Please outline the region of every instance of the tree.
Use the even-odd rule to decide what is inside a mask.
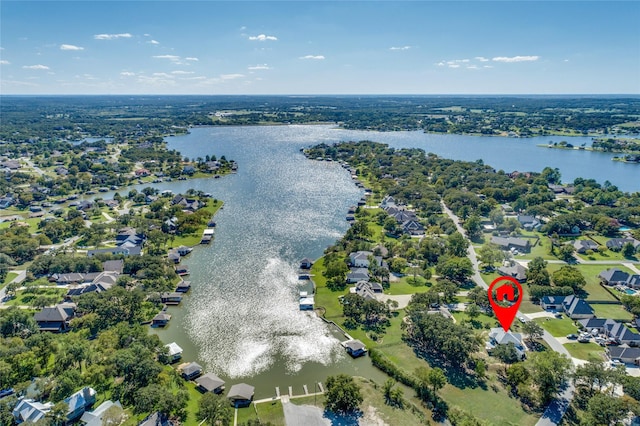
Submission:
[[[528,284],[531,286],[537,285],[538,286],[550,286],[551,282],[550,278],[549,273],[546,268],[547,262],[540,257],[535,257],[528,265],[528,270],[526,274]]]
[[[635,249],[632,243],[631,242],[627,242],[622,248],[621,252],[625,258],[630,258],[634,257],[635,253]]]
[[[546,351],[531,354],[528,363],[530,367],[532,380],[537,385],[541,400],[545,404],[549,402],[558,392],[562,384],[569,378],[570,370],[572,364],[570,359],[565,356],[554,351]]]
[[[526,383],[530,377],[529,371],[525,367],[524,363],[519,362],[510,366],[506,371],[507,383],[511,386],[512,390],[517,389],[519,385]]]
[[[532,342],[543,337],[544,331],[540,325],[534,321],[526,321],[522,326],[523,332],[528,335],[528,341]]]
[[[507,364],[511,364],[519,361],[519,357],[515,346],[511,341],[507,344],[500,344],[493,348],[492,352],[492,356],[498,359],[502,362]]]
[[[436,267],[436,273],[445,278],[458,282],[465,282],[473,273],[473,267],[471,261],[465,257],[460,257],[442,256]]]
[[[429,370],[425,378],[427,383],[431,388],[431,389],[434,394],[440,389],[446,385],[447,381],[446,375],[445,375],[443,370],[437,367],[436,367]]]
[[[638,412],[638,406],[632,399],[626,396],[618,397],[614,397],[609,395],[598,393],[589,400],[587,411],[587,424],[592,425],[603,425],[620,424],[628,415],[630,411]]]
[[[331,411],[338,413],[347,413],[357,411],[363,400],[359,386],[352,377],[345,374],[339,374],[335,376],[329,376],[326,381],[326,408]]]
[[[203,395],[198,404],[199,410],[198,408],[197,418],[203,421],[210,426],[226,426],[232,424],[233,420],[233,411],[227,399],[221,395],[218,395],[208,392]]]
[[[568,244],[565,244],[561,246],[559,250],[558,257],[566,262],[570,262],[576,259],[573,256],[575,249],[572,245]]]
[[[583,275],[577,268],[573,266],[568,266],[563,266],[552,274],[552,279],[554,284],[559,287],[573,287],[574,292],[578,292],[586,285],[586,281]]]
[[[389,378],[384,384],[383,391],[385,399],[385,403],[392,406],[402,409],[405,405],[404,396],[402,389],[394,387],[396,383],[394,379]]]
[[[493,268],[493,265],[504,260],[504,253],[500,250],[498,246],[494,244],[486,244],[481,247],[478,252],[479,260],[484,264],[489,267]]]
[[[66,423],[66,417],[69,410],[68,404],[62,401],[55,404],[47,414],[46,416],[50,421],[50,426],[64,426]]]
[[[474,214],[466,220],[463,226],[469,237],[473,239],[478,237],[481,235],[482,227],[480,218]]]
[[[472,319],[472,320],[476,318],[481,314],[481,310],[479,306],[475,303],[469,303],[465,309],[466,314]]]
[[[447,251],[450,255],[458,257],[463,257],[467,255],[467,250],[469,243],[467,239],[463,235],[456,231],[450,235],[447,239]]]

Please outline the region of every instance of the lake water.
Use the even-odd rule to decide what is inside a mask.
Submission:
[[[298,292],[303,287],[296,274],[298,263],[303,257],[317,258],[346,231],[345,211],[362,196],[345,170],[335,163],[309,161],[300,152],[300,148],[323,142],[330,143],[346,140],[373,140],[387,143],[394,147],[417,147],[444,157],[474,161],[478,159],[505,171],[539,171],[547,165],[560,168],[564,181],[570,181],[579,176],[610,181],[625,191],[640,190],[640,166],[610,161],[611,154],[545,149],[534,145],[563,138],[520,139],[426,134],[419,132],[378,133],[336,129],[331,126],[272,126],[268,127],[213,127],[192,129],[190,135],[167,138],[169,149],[176,149],[189,158],[223,155],[238,162],[239,172],[219,179],[202,179],[156,184],[159,189],[170,189],[177,193],[193,187],[224,201],[224,207],[217,215],[216,240],[209,246],[197,247],[184,262],[191,271],[192,290],[180,307],[169,309],[173,317],[168,328],[152,330],[166,342],[176,341],[185,350],[184,361],[197,361],[232,384],[244,381],[256,386],[256,398],[272,396],[277,385],[284,394],[291,385],[295,394],[302,393],[304,383],[313,393],[314,383],[338,372],[360,375],[382,381],[385,377],[365,359],[350,360],[339,344],[341,337],[312,314],[298,311]],[[590,138],[571,138],[574,145],[590,142]]]

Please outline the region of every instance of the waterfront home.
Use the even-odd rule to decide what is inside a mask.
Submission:
[[[92,411],[85,411],[81,418],[80,417],[80,422],[86,426],[103,426],[103,418],[108,409],[114,406],[118,407],[122,410],[122,407],[119,401],[114,402],[110,400],[105,401]]]
[[[169,322],[171,318],[171,315],[166,313],[165,311],[162,311],[152,318],[152,326],[157,327],[162,327],[166,326]]]
[[[185,380],[193,380],[201,375],[203,370],[201,366],[195,362],[191,362],[181,368],[181,374]]]
[[[345,348],[348,354],[354,358],[362,356],[366,354],[367,350],[365,345],[361,341],[354,339],[342,342],[342,344]]]
[[[124,245],[112,248],[108,248],[89,250],[86,256],[91,257],[102,254],[115,256],[119,255],[128,256],[140,256],[142,248],[141,246],[133,246],[129,247]]]
[[[106,291],[116,285],[119,273],[112,271],[103,271],[96,276],[90,283],[84,283],[82,285],[75,287],[69,289],[66,296],[68,298],[92,292],[96,292],[98,293]]]
[[[46,307],[34,315],[34,318],[38,326],[41,331],[49,331],[58,333],[68,331],[70,321],[74,318],[75,314],[76,306],[74,303],[62,303],[52,307]]]
[[[227,397],[230,401],[232,405],[236,408],[249,406],[253,398],[255,389],[253,386],[243,383],[239,383],[241,384],[236,384],[231,387],[227,395]]]
[[[178,360],[182,357],[183,350],[177,343],[173,342],[172,341],[171,343],[164,345],[168,350],[168,354],[169,360],[170,362],[174,362]]]
[[[177,275],[182,276],[189,275],[189,271],[187,266],[185,265],[177,265],[175,270]]]
[[[368,268],[369,264],[369,256],[373,256],[373,253],[369,251],[356,251],[358,252],[353,252],[349,254],[349,262],[352,267],[361,268]]]
[[[202,376],[196,379],[197,389],[203,392],[211,392],[217,394],[223,393],[225,386],[225,381],[218,377],[212,373],[207,373]]]
[[[346,279],[348,284],[349,283],[356,283],[360,281],[367,281],[369,280],[369,276],[368,269],[366,268],[354,268],[356,269],[351,269],[351,270],[347,275]]]
[[[505,332],[503,328],[498,327],[496,328],[492,328],[489,333],[489,339],[485,346],[487,353],[491,355],[495,346],[502,345],[513,344],[519,359],[521,360],[525,358],[525,347],[522,341],[522,335],[519,333],[514,333],[510,331]]]
[[[377,300],[377,294],[383,294],[383,288],[380,283],[365,281],[359,281],[355,287],[350,288],[350,293],[354,293],[362,297],[367,300]]]
[[[167,259],[171,262],[172,262],[176,264],[180,262],[181,258],[181,255],[175,250],[171,250],[168,252]]]
[[[32,399],[21,399],[11,412],[17,424],[20,424],[24,422],[34,423],[41,419],[43,419],[52,408],[54,404],[50,402],[42,403],[35,401]]]
[[[183,246],[185,245],[181,246],[176,249],[177,253],[181,256],[185,256],[189,254],[192,250],[192,248],[187,246]]]

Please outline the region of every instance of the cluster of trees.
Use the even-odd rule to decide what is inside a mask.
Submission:
[[[343,314],[348,319],[344,322],[345,327],[353,329],[361,325],[366,330],[377,332],[381,332],[390,324],[389,320],[391,313],[388,305],[375,299],[367,299],[357,294],[346,294],[342,300]]]
[[[586,280],[580,271],[575,266],[565,265],[551,274],[547,269],[547,262],[540,257],[536,257],[532,261],[528,263],[527,282],[531,298],[537,300],[544,296],[558,296],[575,294],[579,294],[583,289],[586,284]]]

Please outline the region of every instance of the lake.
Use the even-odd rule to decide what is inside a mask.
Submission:
[[[168,328],[152,330],[166,342],[176,341],[185,351],[184,360],[198,362],[227,381],[227,386],[243,381],[256,386],[256,398],[273,396],[277,385],[284,394],[292,385],[294,394],[302,393],[304,383],[313,393],[314,383],[339,372],[370,377],[380,382],[386,377],[365,359],[350,359],[339,344],[341,336],[312,314],[298,310],[298,293],[305,285],[296,277],[299,259],[320,257],[326,247],[341,237],[348,227],[345,218],[348,207],[355,204],[363,192],[355,187],[348,173],[336,163],[309,161],[301,154],[300,149],[321,142],[330,143],[346,140],[371,140],[387,143],[394,147],[417,147],[444,157],[473,161],[481,159],[487,164],[506,171],[539,171],[546,166],[559,167],[565,182],[580,176],[603,182],[607,179],[625,191],[640,190],[640,166],[610,161],[611,154],[545,149],[535,145],[564,139],[550,137],[525,139],[426,134],[421,132],[398,132],[388,133],[352,131],[321,125],[313,126],[222,127],[193,128],[189,135],[166,138],[170,149],[176,149],[187,157],[223,156],[238,163],[239,172],[219,179],[199,179],[151,185],[160,189],[170,189],[176,193],[192,188],[207,192],[226,203],[216,216],[216,236],[212,245],[198,247],[183,262],[191,271],[192,290],[180,307],[169,309],[173,317]],[[590,138],[571,138],[574,145],[590,142]]]

